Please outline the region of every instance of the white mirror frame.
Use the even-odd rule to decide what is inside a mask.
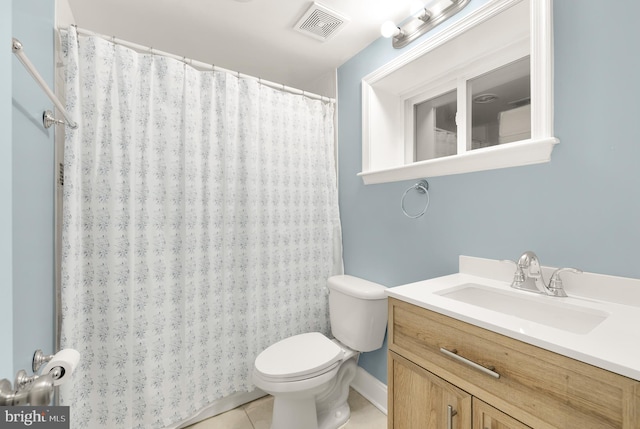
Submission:
[[[366,184],[382,183],[478,171],[549,162],[554,145],[560,142],[553,135],[553,49],[552,26],[552,0],[530,0],[530,24],[531,90],[532,125],[531,139],[469,151],[461,154],[405,164],[404,156],[397,157],[396,165],[386,168],[376,168],[371,155],[384,153],[389,148],[372,146],[383,140],[390,140],[381,145],[393,146],[394,133],[403,133],[403,129],[375,129],[375,121],[372,117],[371,103],[380,99],[381,95],[375,93],[374,86],[391,74],[467,31],[524,0],[492,0],[436,35],[363,78],[362,83],[362,172],[358,174]],[[386,101],[389,113],[401,115],[397,106],[402,104],[402,100],[392,99]],[[381,134],[386,134],[386,138],[380,139]]]

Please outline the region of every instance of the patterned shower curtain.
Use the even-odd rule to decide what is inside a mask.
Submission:
[[[341,242],[334,154],[333,105],[276,90],[223,72],[202,72],[171,58],[137,52],[97,37],[79,36],[73,27],[63,35],[63,50],[66,61],[66,106],[80,124],[77,130],[67,129],[65,148],[62,271],[62,348],[78,348],[83,358],[73,378],[61,391],[62,404],[71,406],[73,428],[163,428],[192,416],[209,403],[233,393],[252,390],[251,373],[256,355],[274,341],[305,331],[329,332],[326,279],[342,270]]]

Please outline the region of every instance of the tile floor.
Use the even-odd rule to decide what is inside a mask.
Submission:
[[[187,429],[270,429],[271,421],[271,415],[273,407],[273,396],[266,396],[257,400],[188,427]],[[386,429],[387,425],[386,419],[386,415],[377,409],[357,392],[351,388],[348,401],[351,409],[351,417],[347,424],[342,428],[346,429]]]

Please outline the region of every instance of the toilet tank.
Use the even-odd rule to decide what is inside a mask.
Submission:
[[[387,324],[387,299],[385,293],[385,287],[379,284],[348,275],[333,276],[328,279],[330,316],[331,328],[333,336],[345,345],[357,351],[365,352],[375,350],[382,346]]]

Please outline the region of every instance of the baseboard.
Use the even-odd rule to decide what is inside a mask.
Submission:
[[[383,383],[369,373],[361,367],[358,366],[355,378],[351,384],[351,387],[359,393],[381,411],[386,415],[387,413],[387,385]]]

